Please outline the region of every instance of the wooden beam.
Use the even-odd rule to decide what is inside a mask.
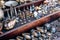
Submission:
[[[5,40],[15,36],[20,34],[30,29],[38,26],[39,25],[41,25],[45,23],[49,22],[53,20],[55,20],[55,19],[60,17],[60,12],[59,11],[54,13],[53,13],[41,18],[37,20],[33,21],[29,23],[19,27],[11,30],[7,32],[2,35],[0,35],[0,40]]]

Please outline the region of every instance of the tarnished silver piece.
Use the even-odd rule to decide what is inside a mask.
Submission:
[[[13,18],[13,11],[14,13],[13,8],[11,4],[10,9],[11,17],[13,20],[12,16]]]
[[[41,18],[43,14],[41,10],[39,10],[38,13],[38,17]]]
[[[36,31],[33,31],[32,34],[33,35],[36,37],[38,37],[38,35]]]
[[[43,40],[45,40],[47,38],[46,34],[42,34],[42,36]]]
[[[47,29],[44,29],[44,33],[47,33]]]
[[[49,32],[48,33],[47,31],[47,35],[50,36],[53,34]]]
[[[42,28],[38,27],[36,29],[42,33],[44,33],[44,30]]]
[[[52,26],[48,23],[46,25],[45,23],[45,27],[47,28],[48,31],[51,27]]]
[[[16,19],[13,20],[9,22],[10,23],[5,24],[5,29],[8,30],[12,29],[15,25],[16,21]]]
[[[30,33],[24,33],[22,34],[26,39],[30,40],[31,38],[29,34]]]
[[[0,7],[0,12],[1,16],[0,14],[0,19],[4,18],[4,13],[2,9]]]
[[[7,1],[5,4],[5,5],[10,7],[12,4],[12,6],[16,6],[18,3],[15,1]]]
[[[14,8],[15,12],[15,15],[18,16],[16,8]]]
[[[11,18],[12,17],[13,17],[13,12],[14,14],[13,7],[16,6],[18,3],[15,1],[8,1],[4,4],[9,7],[10,7]],[[15,8],[15,12],[16,14],[16,10]],[[14,18],[12,18],[12,19],[13,19]]]
[[[7,10],[8,19],[10,19],[10,16],[8,11]]]
[[[38,17],[38,12],[37,11],[33,11],[35,12],[33,13],[35,18],[38,19],[38,18],[37,15]]]

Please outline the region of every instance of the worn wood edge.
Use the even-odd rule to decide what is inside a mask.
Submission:
[[[5,40],[7,38],[8,39],[14,36],[22,33],[23,32],[35,27],[39,25],[41,25],[50,21],[60,17],[60,12],[57,12],[53,13],[44,17],[40,18],[41,19],[36,20],[24,25],[17,28],[11,30],[7,32],[2,35],[0,35],[0,39],[4,39]],[[53,19],[52,20],[52,18],[53,18]],[[35,25],[35,23],[36,23],[36,24]]]

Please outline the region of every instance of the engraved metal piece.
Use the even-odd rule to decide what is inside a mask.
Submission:
[[[23,33],[22,35],[27,39],[28,39],[28,40],[32,38],[29,36],[29,33]]]
[[[16,22],[16,19],[11,21],[8,23],[4,25],[6,25],[5,28],[7,30],[9,30],[13,28]]]

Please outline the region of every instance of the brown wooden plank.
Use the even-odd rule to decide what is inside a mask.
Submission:
[[[11,30],[7,32],[2,35],[0,35],[0,40],[5,40],[10,38],[16,35],[21,34],[21,33],[26,31],[39,25],[41,25],[48,22],[52,20],[56,20],[55,19],[60,17],[60,12],[59,11],[55,13],[53,13],[51,14],[41,18],[37,20],[33,21],[32,22],[19,27]]]

